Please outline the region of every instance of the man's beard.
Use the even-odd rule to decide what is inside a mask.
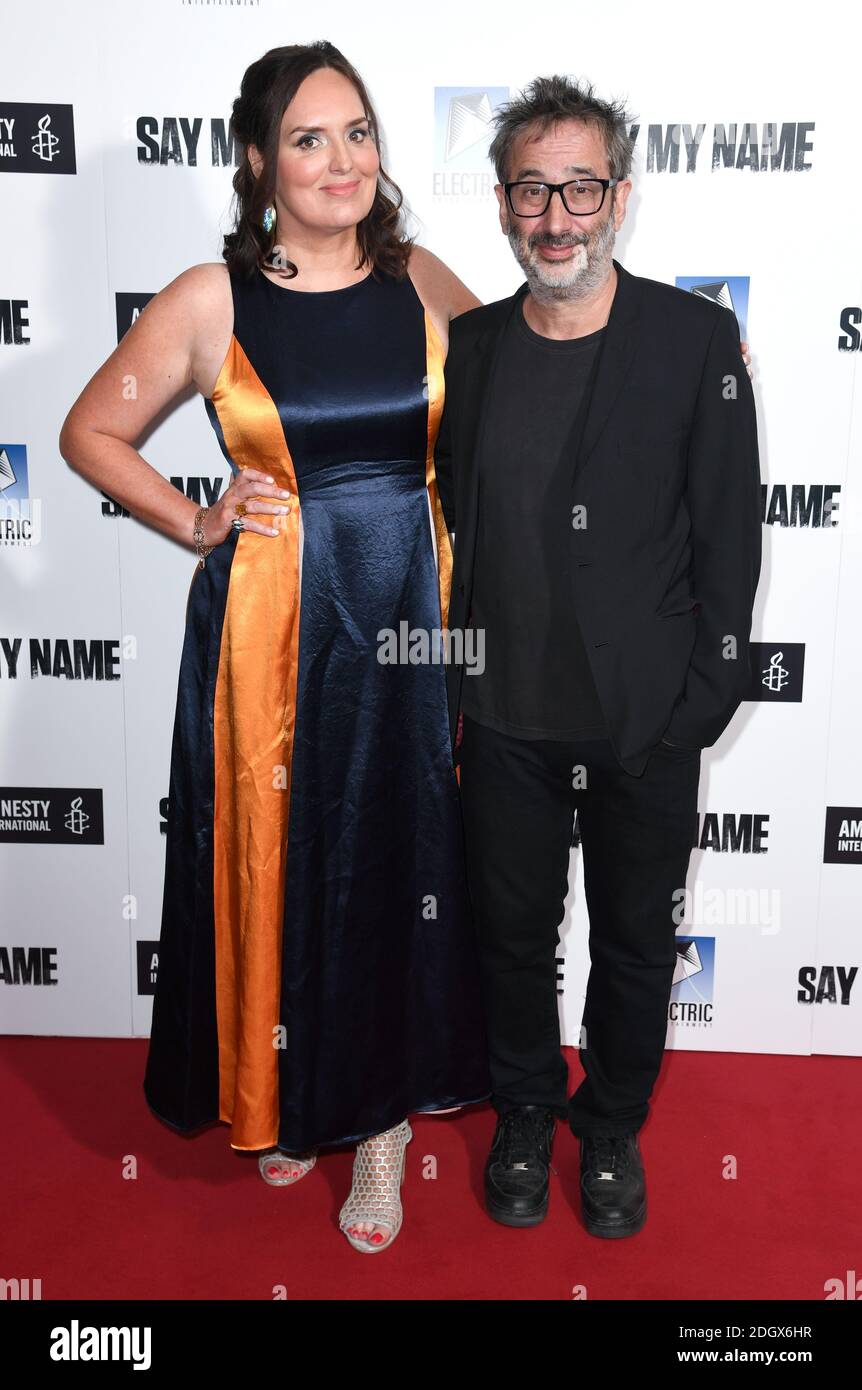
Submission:
[[[508,237],[510,246],[527,279],[531,293],[536,300],[547,302],[587,298],[604,284],[610,271],[616,232],[611,211],[606,220],[596,233],[555,237],[537,233],[536,242],[530,246],[530,237],[517,234],[510,219]],[[577,247],[573,261],[562,263],[556,268],[550,263],[540,261],[534,247],[538,242],[553,246],[573,245]]]

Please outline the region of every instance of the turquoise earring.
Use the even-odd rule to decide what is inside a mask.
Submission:
[[[275,223],[275,209],[272,205],[268,205],[265,209],[263,214],[262,225],[264,230],[268,235],[271,231]]]

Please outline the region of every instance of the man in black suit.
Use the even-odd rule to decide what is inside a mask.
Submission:
[[[486,1205],[493,1218],[512,1227],[535,1225],[547,1212],[551,1143],[558,1114],[580,1139],[582,1213],[589,1232],[614,1238],[640,1230],[646,1215],[645,1179],[637,1138],[662,1060],[675,962],[674,894],[684,888],[695,821],[701,750],[718,740],[745,693],[749,678],[748,641],[760,563],[759,466],[754,400],[731,310],[628,271],[611,255],[631,187],[627,113],[563,77],[539,79],[497,113],[493,145],[501,226],[527,279],[512,297],[468,311],[451,322],[444,409],[435,455],[441,501],[456,544],[448,621],[452,644],[447,673],[450,722],[464,813],[468,879],[480,945],[497,1125],[485,1172]],[[591,963],[579,1051],[585,1078],[569,1101],[557,1012],[556,959],[575,813],[583,852]],[[484,667],[457,648],[470,625],[484,634]]]

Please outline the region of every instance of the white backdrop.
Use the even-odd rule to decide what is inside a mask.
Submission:
[[[858,52],[860,30],[846,5],[750,5],[728,14],[661,3],[524,11],[523,5],[436,3],[431,11],[380,1],[370,8],[333,0],[319,15],[277,3],[185,3],[181,0],[2,3],[3,89],[0,93],[0,561],[0,857],[0,1030],[13,1034],[147,1035],[161,907],[170,744],[186,597],[196,557],[127,515],[66,467],[56,443],[65,413],[135,310],[189,265],[220,258],[220,231],[228,229],[232,168],[211,136],[226,126],[245,66],[274,45],[330,38],[362,72],[384,124],[386,166],[404,190],[412,228],[485,302],[509,295],[523,279],[498,225],[482,114],[537,75],[563,71],[591,79],[603,95],[624,97],[638,124],[632,199],[615,255],[633,272],[730,299],[752,344],[766,506],[763,568],[754,626],[756,685],[719,743],[704,755],[699,804],[699,845],[692,856],[667,1045],[700,1050],[862,1054],[858,980],[862,891],[862,750],[860,739],[862,544],[862,212],[855,93],[846,55]],[[181,402],[140,445],[144,458],[192,496],[227,484],[227,470],[199,395]],[[576,848],[558,969],[564,1040],[577,1042],[588,962],[581,868]],[[684,142],[701,137],[690,161]]]

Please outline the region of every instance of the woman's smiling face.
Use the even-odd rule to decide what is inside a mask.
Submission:
[[[351,81],[334,69],[320,68],[304,79],[282,117],[276,181],[279,232],[289,235],[292,228],[342,229],[354,226],[369,214],[375,197],[380,159],[359,95]]]

